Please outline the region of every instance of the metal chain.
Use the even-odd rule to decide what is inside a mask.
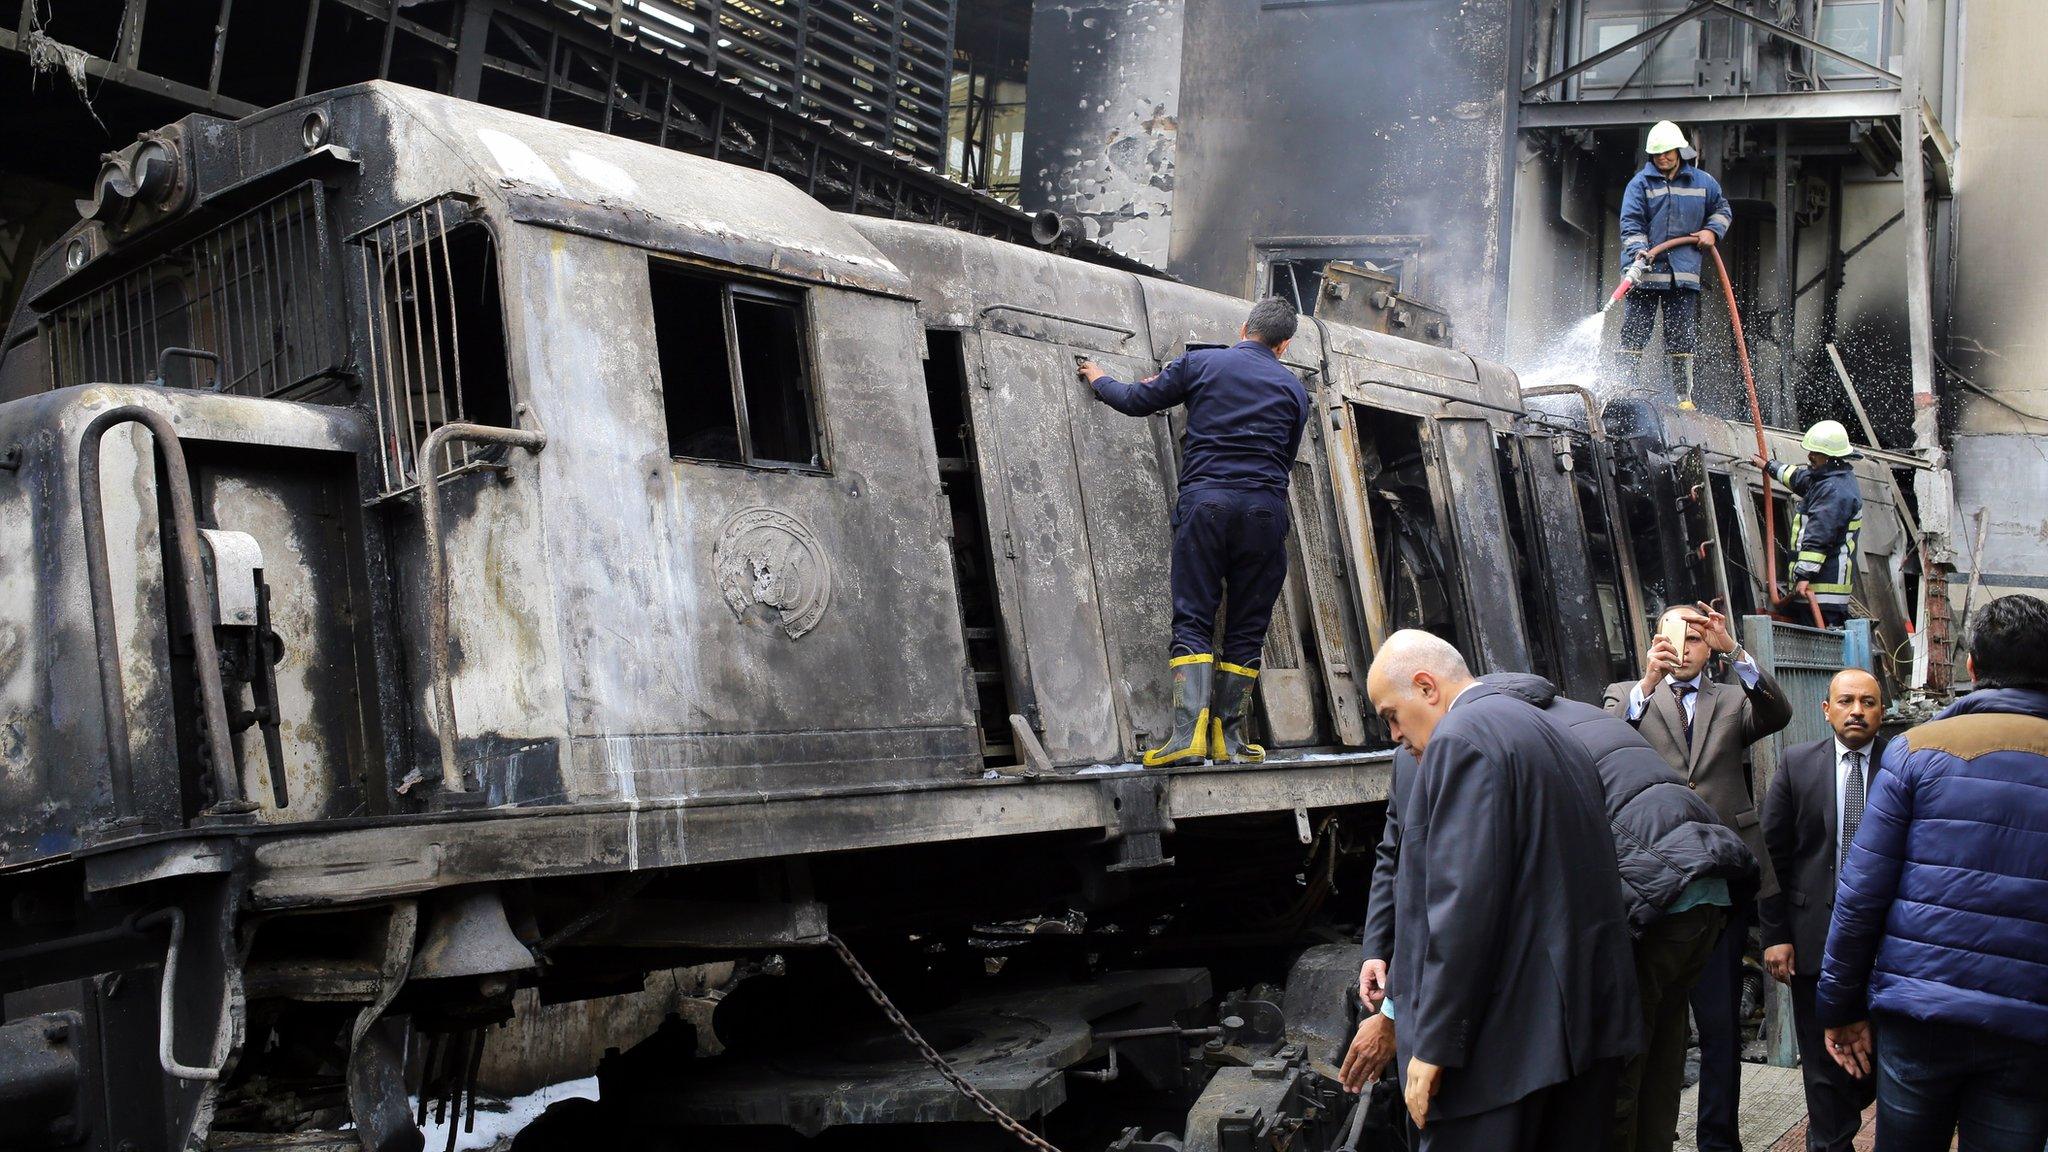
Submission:
[[[1016,1137],[1021,1143],[1040,1152],[1061,1152],[1057,1147],[1033,1132],[1025,1125],[1007,1113],[958,1074],[949,1062],[928,1043],[876,983],[843,941],[835,935],[827,934],[826,941],[869,997],[915,1049],[925,1062],[954,1088],[973,1103],[995,1123]]]

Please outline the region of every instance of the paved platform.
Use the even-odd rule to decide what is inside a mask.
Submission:
[[[1742,1146],[1751,1152],[1803,1152],[1805,1145],[1806,1113],[1799,1069],[1745,1063],[1742,1067],[1742,1094],[1739,1123]],[[1697,1086],[1686,1088],[1681,1097],[1677,1151],[1696,1152]],[[1859,1152],[1869,1152],[1874,1143],[1874,1106],[1865,1113],[1863,1127],[1854,1145]]]

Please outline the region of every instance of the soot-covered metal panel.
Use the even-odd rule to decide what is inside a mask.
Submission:
[[[1512,66],[1511,4],[1504,0],[1400,0],[1396,3],[1271,5],[1265,0],[1188,0],[1183,58],[1177,180],[1169,268],[1191,282],[1236,294],[1253,292],[1257,242],[1312,243],[1338,257],[1347,239],[1420,237],[1420,277],[1404,287],[1450,312],[1461,348],[1497,355],[1504,312],[1499,234],[1507,182],[1503,179],[1510,111],[1506,79]]]
[[[649,288],[648,253],[594,239],[526,229],[513,242],[508,290],[523,302],[521,359],[531,378],[533,414],[552,439],[539,458],[540,529],[530,546],[541,567],[529,579],[552,589],[566,706],[571,796],[654,797],[952,775],[973,765],[975,744],[961,677],[966,664],[945,543],[939,529],[937,472],[921,392],[905,387],[900,366],[916,362],[915,321],[908,301],[820,287],[805,294],[815,406],[826,454],[824,470],[744,467],[671,459],[663,390],[699,387],[702,381],[664,378]]]
[[[190,462],[219,457],[224,442],[248,458],[279,448],[328,461],[350,460],[368,438],[361,415],[347,410],[146,387],[98,385],[51,392],[0,405],[0,442],[22,448],[16,467],[0,472],[0,676],[0,862],[12,863],[75,849],[114,813],[79,489],[80,447],[86,427],[103,411],[125,405],[143,406],[175,422]],[[117,426],[104,436],[101,470],[112,614],[128,726],[136,815],[170,827],[181,823],[194,797],[178,748],[157,474],[150,437],[138,428]],[[291,647],[279,673],[290,769],[308,802],[293,813],[335,814],[323,805],[347,783],[304,776],[334,763],[317,749],[340,743],[353,719],[311,707],[300,673],[323,685],[352,674],[356,654],[333,628],[307,627],[290,567],[322,550],[303,536],[309,519],[321,512],[278,486],[241,487],[202,467],[206,511],[224,529],[248,532],[271,563],[276,628]],[[268,795],[267,781],[252,762],[243,780],[251,795]]]

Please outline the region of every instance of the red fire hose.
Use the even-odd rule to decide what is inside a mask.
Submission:
[[[1760,405],[1748,354],[1745,333],[1725,265],[1717,246],[1707,249],[1713,258],[1730,320],[1738,358],[1747,393],[1762,474],[1765,548],[1766,586],[1773,598],[1777,597],[1775,516],[1768,448],[1763,431]],[[1685,235],[1668,240],[1646,251],[1639,259],[1638,266],[1645,267],[1658,256],[1675,247],[1698,243],[1696,235]],[[1623,298],[1640,281],[1625,276],[1602,311]],[[1806,599],[1816,627],[1826,627],[1817,604],[1810,596]]]

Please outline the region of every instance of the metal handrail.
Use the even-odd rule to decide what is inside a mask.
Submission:
[[[1004,311],[1085,327],[1117,334],[1125,344],[1137,335],[1135,330],[1116,325],[1079,317],[1071,316],[1021,305],[999,302],[984,306],[977,314],[984,319],[995,312]]]
[[[203,813],[213,818],[234,818],[255,811],[255,805],[244,797],[236,767],[218,652],[210,616],[190,479],[180,439],[166,416],[148,408],[131,404],[104,410],[86,426],[80,449],[79,474],[80,498],[111,784],[117,821],[135,818],[132,768],[124,686],[108,562],[100,470],[102,439],[107,430],[122,423],[140,423],[149,430],[165,469],[173,528],[201,698],[205,745],[216,785],[216,803]]]
[[[1521,394],[1524,399],[1558,396],[1574,396],[1582,401],[1591,437],[1597,442],[1605,442],[1606,437],[1598,403],[1590,389],[1582,385],[1570,384],[1559,384],[1542,386],[1523,390]]]
[[[439,747],[442,797],[455,797],[468,792],[456,756],[456,727],[450,671],[448,666],[449,590],[443,544],[438,456],[451,443],[499,444],[539,452],[548,442],[542,431],[449,422],[433,430],[421,444],[415,456],[423,475],[417,483],[428,570],[428,659],[436,712],[434,727]]]
[[[159,979],[159,1018],[158,1055],[160,1067],[166,1075],[187,1082],[209,1082],[218,1080],[225,1071],[232,1047],[229,1033],[233,1001],[232,989],[225,990],[206,1066],[185,1065],[175,1055],[176,983],[180,957],[185,937],[185,918],[181,909],[173,906],[144,915],[134,921],[136,930],[147,930],[166,922],[169,926],[169,940]]]

